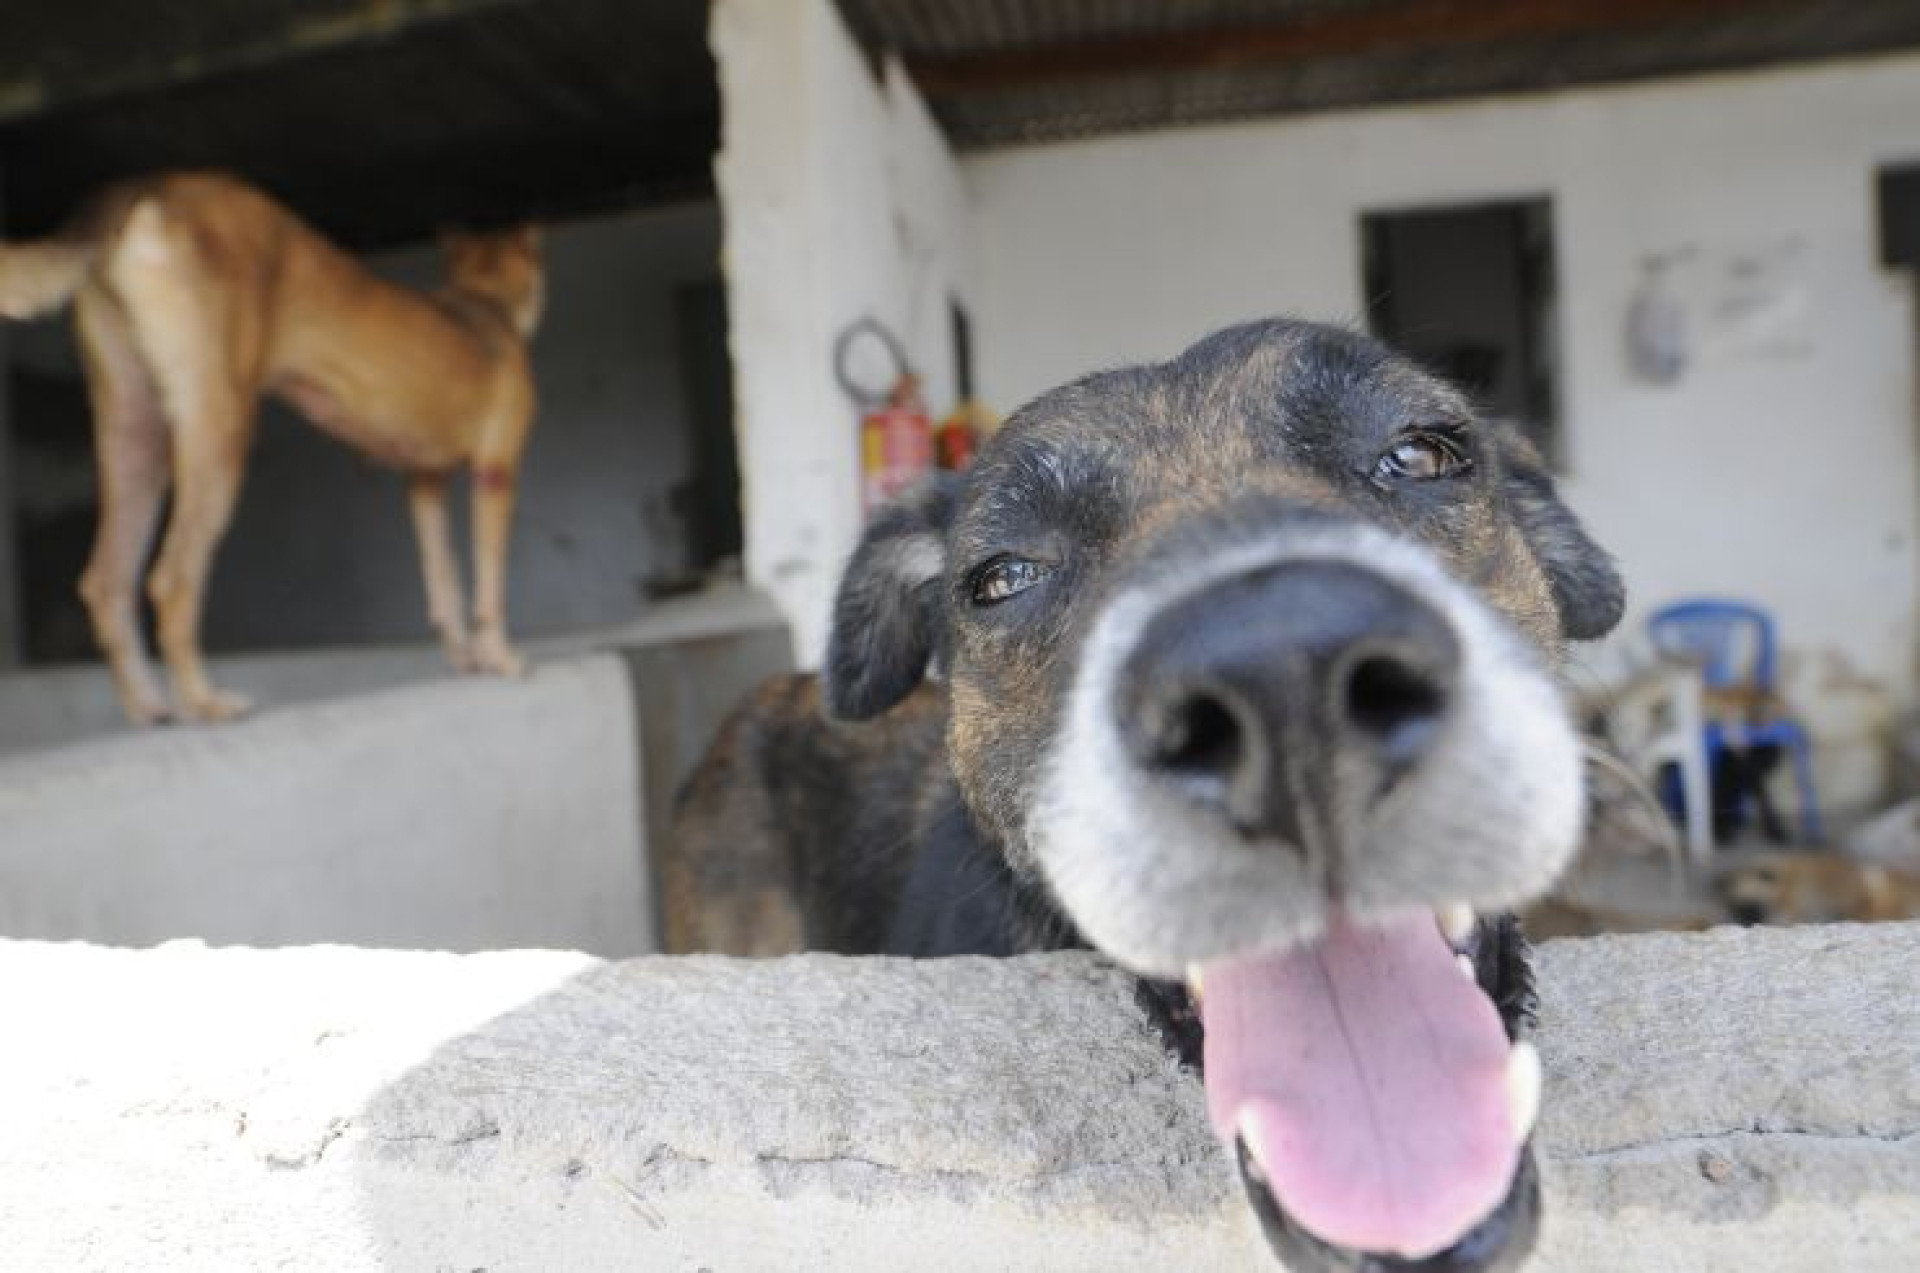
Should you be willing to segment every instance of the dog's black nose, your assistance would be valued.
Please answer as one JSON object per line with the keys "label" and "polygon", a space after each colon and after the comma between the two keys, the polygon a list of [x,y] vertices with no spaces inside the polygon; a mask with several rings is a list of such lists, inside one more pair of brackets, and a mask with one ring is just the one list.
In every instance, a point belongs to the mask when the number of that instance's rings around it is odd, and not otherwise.
{"label": "dog's black nose", "polygon": [[1136,765],[1224,817],[1247,836],[1276,837],[1296,846],[1330,838],[1338,844],[1350,820],[1364,811],[1424,754],[1445,718],[1458,675],[1460,649],[1447,620],[1408,588],[1357,563],[1302,559],[1223,579],[1166,607],[1149,622],[1122,669],[1116,706],[1123,737]]}

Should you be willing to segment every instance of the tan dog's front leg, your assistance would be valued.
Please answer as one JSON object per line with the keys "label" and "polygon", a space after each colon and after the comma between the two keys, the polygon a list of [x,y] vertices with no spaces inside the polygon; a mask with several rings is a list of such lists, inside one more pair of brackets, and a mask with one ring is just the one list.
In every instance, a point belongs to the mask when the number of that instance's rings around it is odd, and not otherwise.
{"label": "tan dog's front leg", "polygon": [[473,470],[473,520],[475,587],[475,630],[471,648],[474,665],[481,671],[510,676],[523,675],[526,663],[508,641],[505,619],[506,565],[515,497],[516,472],[512,465],[482,459]]}
{"label": "tan dog's front leg", "polygon": [[449,517],[444,475],[417,475],[410,480],[410,504],[421,560],[429,619],[440,638],[450,664],[461,673],[476,670],[464,616],[465,607]]}

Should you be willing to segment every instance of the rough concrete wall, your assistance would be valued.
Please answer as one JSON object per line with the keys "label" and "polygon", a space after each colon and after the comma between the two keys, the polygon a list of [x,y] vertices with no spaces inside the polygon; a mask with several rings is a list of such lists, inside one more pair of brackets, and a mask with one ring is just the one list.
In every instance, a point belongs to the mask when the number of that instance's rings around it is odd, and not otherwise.
{"label": "rough concrete wall", "polygon": [[526,681],[449,680],[272,713],[223,727],[146,732],[11,758],[0,764],[0,934],[141,944],[189,935],[217,942],[273,945],[320,941],[469,950],[506,946],[565,946],[618,957],[655,949],[644,847],[637,729],[626,669],[614,656],[543,665]]}
{"label": "rough concrete wall", "polygon": [[[424,955],[343,950],[213,951],[182,944],[144,953],[0,942],[0,985],[10,1030],[35,1046],[7,1051],[0,1110],[0,1227],[13,1268],[604,1269],[1256,1269],[1273,1268],[1207,1129],[1198,1082],[1170,1065],[1120,975],[1090,956],[914,962],[806,957],[757,964],[706,958],[604,964],[561,954]],[[1905,1270],[1920,1242],[1920,1012],[1911,988],[1920,925],[1660,936],[1554,943],[1539,952],[1547,1092],[1539,1134],[1548,1218],[1536,1270]]]}

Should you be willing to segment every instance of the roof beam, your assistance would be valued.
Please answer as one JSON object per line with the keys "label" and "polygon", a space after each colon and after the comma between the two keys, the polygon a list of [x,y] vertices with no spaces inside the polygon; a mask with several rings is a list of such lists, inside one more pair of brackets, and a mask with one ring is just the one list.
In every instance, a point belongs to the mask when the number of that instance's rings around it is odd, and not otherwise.
{"label": "roof beam", "polygon": [[1315,57],[1401,52],[1488,43],[1527,41],[1662,24],[1752,7],[1752,0],[1409,0],[1390,7],[1303,15],[1288,21],[1108,38],[946,58],[908,57],[907,65],[923,94],[934,102],[1052,86],[1079,80],[1267,67]]}
{"label": "roof beam", "polygon": [[279,21],[242,38],[216,43],[198,39],[187,23],[174,27],[171,40],[161,32],[137,54],[61,72],[41,68],[31,39],[18,42],[11,57],[0,50],[0,125],[67,107],[157,92],[222,75],[269,67],[296,58],[396,36],[427,25],[506,4],[524,4],[531,0],[355,0]]}

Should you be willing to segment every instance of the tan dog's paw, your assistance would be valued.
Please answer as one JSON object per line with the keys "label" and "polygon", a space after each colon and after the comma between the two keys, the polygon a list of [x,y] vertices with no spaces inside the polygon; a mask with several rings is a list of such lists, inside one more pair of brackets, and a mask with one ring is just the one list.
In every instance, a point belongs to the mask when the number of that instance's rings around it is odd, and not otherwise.
{"label": "tan dog's paw", "polygon": [[123,711],[129,723],[137,727],[148,727],[164,724],[172,719],[172,708],[156,689],[143,693],[121,693],[120,698]]}
{"label": "tan dog's paw", "polygon": [[464,675],[474,673],[480,670],[470,641],[463,635],[457,639],[443,637],[441,644],[448,664],[456,673]]}
{"label": "tan dog's paw", "polygon": [[234,692],[210,688],[202,694],[181,698],[179,715],[181,719],[201,723],[220,723],[240,718],[250,713],[255,705],[249,697]]}
{"label": "tan dog's paw", "polygon": [[501,633],[482,633],[476,635],[467,652],[472,670],[487,674],[516,678],[525,676],[528,664]]}

